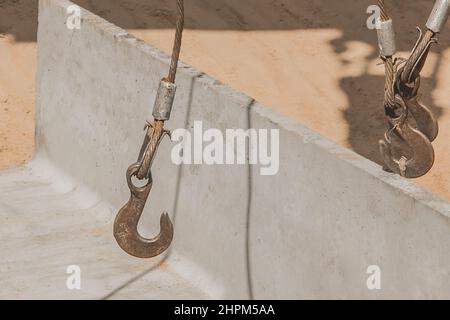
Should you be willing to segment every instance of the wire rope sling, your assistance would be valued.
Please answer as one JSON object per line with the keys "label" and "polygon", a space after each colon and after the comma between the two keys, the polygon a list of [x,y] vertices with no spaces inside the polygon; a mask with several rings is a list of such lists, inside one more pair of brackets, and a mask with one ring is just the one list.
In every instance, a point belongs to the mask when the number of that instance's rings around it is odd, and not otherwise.
{"label": "wire rope sling", "polygon": [[[448,18],[450,4],[450,0],[437,0],[426,24],[427,29],[425,33],[418,27],[419,37],[408,59],[404,60],[395,58],[396,50],[395,37],[393,22],[388,13],[384,0],[378,0],[378,5],[380,9],[380,17],[377,23],[378,42],[381,56],[385,66],[385,84],[384,107],[389,127],[384,137],[379,143],[381,155],[388,170],[407,178],[416,178],[424,175],[433,167],[435,155],[431,142],[435,140],[438,134],[438,122],[430,109],[418,100],[418,93],[420,88],[421,72],[425,64],[432,44],[437,43],[438,37]],[[394,147],[393,138],[399,142]]]}
{"label": "wire rope sling", "polygon": [[[170,133],[164,127],[165,121],[169,121],[176,91],[175,80],[182,41],[182,37],[184,26],[184,4],[183,0],[177,0],[177,13],[176,32],[169,72],[168,76],[160,81],[159,87],[157,93],[153,111],[154,123],[147,121],[146,126],[146,134],[144,140],[137,162],[131,165],[126,172],[127,183],[131,193],[129,201],[121,208],[116,217],[114,224],[114,235],[117,242],[124,251],[133,256],[140,258],[151,258],[159,255],[168,249],[172,241],[174,232],[172,223],[168,214],[165,212],[161,215],[160,222],[160,231],[158,235],[152,239],[148,239],[141,236],[138,231],[138,224],[140,219],[152,187],[153,182],[151,170],[152,164],[162,139]],[[148,182],[142,187],[135,186],[132,180],[133,177]]]}

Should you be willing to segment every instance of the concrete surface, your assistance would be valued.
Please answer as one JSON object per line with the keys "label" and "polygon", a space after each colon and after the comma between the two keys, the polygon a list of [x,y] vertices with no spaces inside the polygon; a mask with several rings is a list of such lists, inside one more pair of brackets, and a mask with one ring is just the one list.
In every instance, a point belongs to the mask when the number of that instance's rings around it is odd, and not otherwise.
{"label": "concrete surface", "polygon": [[[116,298],[122,297],[116,291],[126,286],[128,291],[133,290],[126,298],[174,298],[178,299],[205,298],[206,294],[197,290],[185,279],[164,265],[151,269],[147,263],[125,258],[111,239],[111,220],[115,213],[115,209],[86,188],[79,186],[44,159],[35,159],[25,168],[4,171],[0,173],[0,232],[4,245],[1,250],[0,273],[0,299],[87,299]],[[67,268],[75,264],[81,268],[81,290],[68,290],[66,283],[68,277]],[[134,276],[136,284],[128,285]]]}
{"label": "concrete surface", "polygon": [[[297,124],[186,65],[181,64],[177,81],[179,88],[169,128],[191,128],[194,121],[202,120],[205,128],[274,128],[280,130],[280,172],[274,176],[260,176],[258,166],[176,166],[170,163],[170,142],[164,141],[153,167],[155,184],[141,227],[144,234],[155,234],[160,211],[168,210],[175,222],[175,239],[169,254],[156,260],[138,261],[122,253],[114,242],[111,223],[115,212],[129,197],[124,175],[128,165],[135,160],[142,138],[143,119],[149,118],[159,79],[167,72],[169,57],[122,30],[84,10],[81,30],[69,30],[65,27],[66,9],[71,3],[65,0],[41,0],[39,17],[37,99],[37,156],[24,168],[6,172],[0,177],[2,221],[6,246],[0,249],[1,263],[1,296],[25,297],[62,297],[72,294],[64,291],[65,277],[64,271],[68,263],[95,270],[85,279],[86,287],[77,293],[78,297],[161,298],[167,297],[250,298],[450,298],[450,246],[449,203],[399,177],[383,172],[379,166]],[[382,271],[382,290],[369,291],[366,286],[368,265],[379,265]],[[9,260],[24,268],[8,267]],[[76,190],[87,190],[81,197]],[[47,172],[47,178],[41,178],[41,172]]]}

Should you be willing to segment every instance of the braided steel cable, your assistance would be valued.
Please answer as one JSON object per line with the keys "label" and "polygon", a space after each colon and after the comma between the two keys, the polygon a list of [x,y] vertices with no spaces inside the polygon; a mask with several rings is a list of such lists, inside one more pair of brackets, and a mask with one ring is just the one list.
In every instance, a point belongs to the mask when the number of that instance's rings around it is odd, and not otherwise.
{"label": "braided steel cable", "polygon": [[164,128],[164,121],[155,120],[153,124],[147,123],[148,130],[147,134],[148,140],[144,141],[145,149],[141,151],[143,153],[140,162],[139,170],[137,171],[136,176],[139,180],[142,180],[151,178],[151,173],[150,168],[152,167],[153,161],[156,155],[156,152],[163,138],[167,132]]}
{"label": "braided steel cable", "polygon": [[385,1],[383,0],[378,0],[378,6],[380,9],[380,16],[382,21],[386,21],[390,19],[390,16],[388,14],[387,9],[385,5]]}
{"label": "braided steel cable", "polygon": [[177,0],[177,7],[178,13],[176,27],[176,32],[174,44],[172,54],[172,58],[169,73],[167,80],[172,83],[176,82],[175,81],[176,73],[180,54],[182,42],[182,38],[184,27],[185,18],[184,11],[184,0]]}

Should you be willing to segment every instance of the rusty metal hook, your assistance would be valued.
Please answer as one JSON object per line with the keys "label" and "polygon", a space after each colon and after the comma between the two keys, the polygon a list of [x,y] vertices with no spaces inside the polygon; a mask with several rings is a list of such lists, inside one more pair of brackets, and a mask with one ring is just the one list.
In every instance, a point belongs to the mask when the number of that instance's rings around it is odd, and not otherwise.
{"label": "rusty metal hook", "polygon": [[[434,150],[428,138],[421,132],[411,126],[407,120],[408,116],[408,109],[402,98],[396,94],[396,102],[403,111],[401,115],[395,118],[389,118],[390,128],[385,135],[385,139],[379,141],[380,151],[387,168],[393,172],[407,178],[416,178],[424,175],[432,168],[434,161]],[[412,150],[413,156],[408,159],[406,150],[401,148],[400,156],[396,158],[393,151],[391,137],[393,133],[406,145]]]}
{"label": "rusty metal hook", "polygon": [[[148,239],[141,236],[138,232],[138,224],[153,184],[151,172],[151,166],[157,150],[163,138],[168,133],[160,126],[149,125],[141,153],[138,161],[130,166],[127,171],[127,181],[131,194],[130,199],[117,215],[114,224],[114,235],[120,247],[129,254],[141,258],[149,258],[157,256],[165,251],[170,245],[173,238],[173,225],[166,211],[161,215],[160,222],[161,231],[154,239]],[[147,171],[143,176],[148,180],[146,185],[142,187],[138,187],[133,184],[132,177],[139,177],[139,173],[143,167],[147,167]]]}

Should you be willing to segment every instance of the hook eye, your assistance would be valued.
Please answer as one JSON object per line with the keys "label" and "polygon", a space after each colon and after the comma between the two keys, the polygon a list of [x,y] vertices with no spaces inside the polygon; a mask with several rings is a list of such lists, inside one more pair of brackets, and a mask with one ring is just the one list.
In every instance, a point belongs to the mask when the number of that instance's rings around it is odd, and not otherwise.
{"label": "hook eye", "polygon": [[133,164],[128,168],[126,176],[127,176],[127,183],[130,190],[136,197],[140,197],[147,196],[149,192],[146,191],[150,188],[151,188],[153,182],[152,178],[151,173],[147,179],[147,183],[144,185],[140,187],[136,186],[133,182],[133,177],[137,177],[137,175],[140,169],[141,165],[139,162]]}
{"label": "hook eye", "polygon": [[[402,98],[397,95],[395,100],[404,111],[402,115],[397,118],[389,120],[391,128],[385,133],[385,139],[379,142],[380,150],[381,154],[386,165],[389,170],[402,176],[408,178],[416,178],[424,175],[430,170],[434,163],[434,150],[428,138],[421,132],[410,125],[408,121],[408,110]],[[398,139],[401,145],[394,150],[392,137],[393,133]]]}

